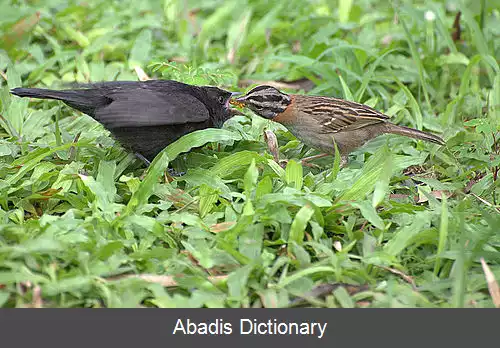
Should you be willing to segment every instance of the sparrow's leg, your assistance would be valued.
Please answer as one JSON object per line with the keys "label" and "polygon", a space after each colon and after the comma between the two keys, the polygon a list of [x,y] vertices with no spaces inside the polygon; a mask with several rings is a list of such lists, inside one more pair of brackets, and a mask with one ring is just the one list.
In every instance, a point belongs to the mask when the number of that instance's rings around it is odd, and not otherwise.
{"label": "sparrow's leg", "polygon": [[322,158],[330,155],[326,153],[322,153],[322,154],[315,155],[304,158],[300,161],[304,164],[304,162],[308,162],[315,159]]}
{"label": "sparrow's leg", "polygon": [[345,167],[348,163],[348,156],[346,155],[342,155],[340,160],[339,167],[341,168]]}
{"label": "sparrow's leg", "polygon": [[[307,157],[302,159],[302,164],[307,165],[307,162],[312,160],[325,157],[330,155],[331,154],[324,153],[322,154],[320,154]],[[346,166],[348,162],[348,156],[346,155],[341,155],[339,166],[342,168]]]}

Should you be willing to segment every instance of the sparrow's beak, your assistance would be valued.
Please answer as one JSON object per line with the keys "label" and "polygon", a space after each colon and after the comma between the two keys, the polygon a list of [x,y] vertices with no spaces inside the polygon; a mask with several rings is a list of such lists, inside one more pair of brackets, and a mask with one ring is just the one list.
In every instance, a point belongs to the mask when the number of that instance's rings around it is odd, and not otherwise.
{"label": "sparrow's beak", "polygon": [[231,92],[231,97],[233,98],[242,94],[242,92]]}
{"label": "sparrow's beak", "polygon": [[242,106],[246,104],[246,98],[247,96],[245,95],[243,95],[239,97],[234,100],[236,102],[242,105]]}

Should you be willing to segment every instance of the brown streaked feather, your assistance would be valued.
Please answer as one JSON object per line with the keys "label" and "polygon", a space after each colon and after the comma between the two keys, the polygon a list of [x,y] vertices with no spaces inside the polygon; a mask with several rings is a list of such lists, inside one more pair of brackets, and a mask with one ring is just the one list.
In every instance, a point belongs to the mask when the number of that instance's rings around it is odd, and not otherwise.
{"label": "brown streaked feather", "polygon": [[258,115],[282,124],[293,134],[305,144],[329,154],[334,154],[333,140],[337,145],[342,158],[372,139],[382,134],[389,133],[401,135],[434,143],[440,145],[445,145],[444,140],[437,135],[390,123],[388,116],[366,105],[337,98],[317,96],[295,95],[288,95],[270,86],[259,86],[236,100],[249,108]]}
{"label": "brown streaked feather", "polygon": [[296,96],[300,101],[301,111],[310,115],[316,119],[322,126],[322,132],[327,133],[335,133],[344,130],[352,130],[387,121],[389,117],[372,108],[365,105],[336,98],[313,96]]}

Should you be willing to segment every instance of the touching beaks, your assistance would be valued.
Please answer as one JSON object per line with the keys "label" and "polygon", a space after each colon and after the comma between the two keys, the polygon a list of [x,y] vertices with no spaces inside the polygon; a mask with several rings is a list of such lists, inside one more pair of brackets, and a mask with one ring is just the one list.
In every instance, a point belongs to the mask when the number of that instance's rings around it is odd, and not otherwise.
{"label": "touching beaks", "polygon": [[[242,108],[245,107],[245,103],[244,100],[245,96],[241,96],[242,94],[244,93],[239,92],[233,92],[231,96],[231,98],[229,102],[231,105]],[[236,96],[240,96],[240,97],[239,98],[235,98]]]}
{"label": "touching beaks", "polygon": [[[243,107],[245,106],[241,103],[236,102],[233,98],[243,94],[240,92],[231,92],[231,97],[229,101],[229,104],[237,107]],[[232,108],[230,108],[230,112],[232,116],[239,115],[245,115],[244,113],[236,109]]]}

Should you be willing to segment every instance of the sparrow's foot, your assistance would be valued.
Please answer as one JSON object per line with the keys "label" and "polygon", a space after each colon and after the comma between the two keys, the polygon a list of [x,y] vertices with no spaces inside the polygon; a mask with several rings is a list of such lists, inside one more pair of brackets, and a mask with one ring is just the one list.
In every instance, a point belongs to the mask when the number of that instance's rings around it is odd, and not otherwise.
{"label": "sparrow's foot", "polygon": [[339,167],[342,168],[344,168],[348,163],[348,156],[344,155],[342,156],[341,157]]}

